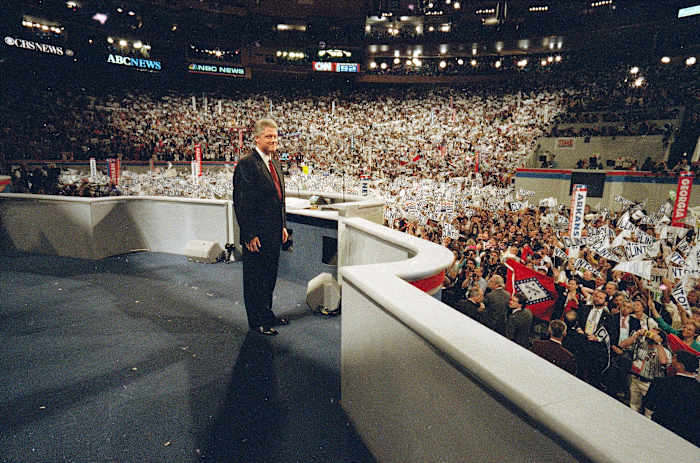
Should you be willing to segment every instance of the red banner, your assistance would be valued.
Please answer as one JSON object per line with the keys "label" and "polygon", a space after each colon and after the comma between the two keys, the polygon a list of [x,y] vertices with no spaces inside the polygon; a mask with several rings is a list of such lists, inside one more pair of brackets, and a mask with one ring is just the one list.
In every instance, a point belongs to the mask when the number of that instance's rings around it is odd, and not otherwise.
{"label": "red banner", "polygon": [[525,306],[532,312],[533,316],[543,320],[549,321],[558,296],[554,283],[554,279],[535,271],[512,259],[508,259],[506,263],[508,269],[507,274],[506,289],[511,295],[515,290],[526,296],[528,300]]}
{"label": "red banner", "polygon": [[690,200],[690,196],[693,180],[693,175],[688,172],[684,172],[679,175],[679,179],[677,187],[675,203],[672,216],[672,225],[675,226],[681,225],[687,214],[688,204]]}
{"label": "red banner", "polygon": [[667,339],[668,345],[670,350],[675,353],[681,350],[685,351],[697,356],[700,356],[700,352],[696,351],[683,342],[684,341],[674,334],[668,334]]}
{"label": "red banner", "polygon": [[119,181],[119,159],[110,158],[108,161],[108,165],[110,180],[111,184],[118,185]]}
{"label": "red banner", "polygon": [[198,142],[196,145],[195,143],[195,158],[196,162],[197,176],[200,177],[202,176],[202,157],[201,146]]}

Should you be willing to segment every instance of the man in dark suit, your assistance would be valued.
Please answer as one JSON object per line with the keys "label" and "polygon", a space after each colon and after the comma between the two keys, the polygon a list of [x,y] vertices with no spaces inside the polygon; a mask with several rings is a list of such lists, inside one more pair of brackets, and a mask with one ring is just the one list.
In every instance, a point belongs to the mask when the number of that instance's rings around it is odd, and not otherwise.
{"label": "man in dark suit", "polygon": [[477,321],[481,322],[482,314],[485,307],[482,301],[484,297],[479,287],[475,285],[469,289],[469,297],[462,301],[458,301],[455,307],[460,312]]}
{"label": "man in dark suit", "polygon": [[265,335],[277,335],[274,325],[288,324],[287,318],[277,318],[272,311],[272,298],[277,276],[281,244],[287,241],[284,179],[279,163],[274,157],[278,144],[277,124],[272,119],[262,119],[256,122],[254,132],[256,147],[252,153],[240,159],[234,173],[233,182],[233,199],[236,216],[240,229],[240,242],[243,246],[243,282],[244,296],[249,328]]}
{"label": "man in dark suit", "polygon": [[675,376],[654,379],[644,399],[644,407],[653,411],[652,420],[658,423],[696,445],[700,448],[700,383],[696,378],[699,360],[695,355],[685,351],[679,351],[673,357],[672,363],[677,372]]}
{"label": "man in dark suit", "polygon": [[511,312],[506,324],[506,331],[507,337],[524,348],[529,349],[529,338],[533,320],[533,316],[529,309],[525,307],[528,299],[524,294],[517,292],[510,298],[509,307]]}
{"label": "man in dark suit", "polygon": [[482,319],[484,324],[493,330],[504,336],[506,335],[506,321],[510,312],[509,308],[510,294],[504,290],[504,283],[503,278],[499,275],[493,275],[488,282],[488,287],[491,291],[485,295],[484,300],[485,310],[482,315]]}
{"label": "man in dark suit", "polygon": [[629,389],[627,378],[632,363],[631,354],[620,347],[620,343],[632,335],[641,328],[640,320],[632,316],[634,304],[630,301],[624,301],[619,305],[619,312],[611,315],[609,324],[610,328],[610,344],[611,348],[610,367],[604,374],[604,380],[608,394],[613,395],[626,393]]}
{"label": "man in dark suit", "polygon": [[611,325],[612,319],[606,305],[607,295],[603,290],[595,290],[592,297],[594,305],[585,305],[580,310],[580,325],[584,328],[578,327],[577,331],[584,336],[581,355],[577,359],[582,372],[582,378],[597,388],[604,389],[602,382],[602,373],[609,367],[610,353],[609,345],[610,339],[610,333],[615,331]]}
{"label": "man in dark suit", "polygon": [[575,356],[568,350],[562,346],[562,341],[567,332],[566,324],[560,320],[552,320],[549,325],[550,340],[535,340],[531,349],[532,352],[574,375],[577,373],[577,366]]}

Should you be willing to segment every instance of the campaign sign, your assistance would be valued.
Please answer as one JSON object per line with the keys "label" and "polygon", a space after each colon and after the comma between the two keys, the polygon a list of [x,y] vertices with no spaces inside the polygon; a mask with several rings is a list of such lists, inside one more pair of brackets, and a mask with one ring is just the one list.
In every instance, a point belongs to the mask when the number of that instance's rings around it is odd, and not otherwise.
{"label": "campaign sign", "polygon": [[689,173],[681,173],[679,179],[677,187],[676,198],[672,216],[672,226],[680,225],[685,218],[686,218],[691,189],[693,180],[693,175]]}

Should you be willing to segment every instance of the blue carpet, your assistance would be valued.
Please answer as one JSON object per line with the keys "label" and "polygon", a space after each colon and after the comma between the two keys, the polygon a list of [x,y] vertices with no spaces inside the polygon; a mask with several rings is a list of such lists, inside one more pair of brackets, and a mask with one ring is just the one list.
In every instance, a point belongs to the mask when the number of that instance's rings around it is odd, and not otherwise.
{"label": "blue carpet", "polygon": [[291,319],[275,338],[249,334],[242,299],[241,264],[200,264],[189,262],[182,256],[142,252],[95,261],[32,255],[0,256],[0,373],[0,461],[5,462],[370,462],[374,461],[340,408],[340,318],[325,319],[311,314],[305,303],[305,287],[281,275],[275,293],[274,311]]}

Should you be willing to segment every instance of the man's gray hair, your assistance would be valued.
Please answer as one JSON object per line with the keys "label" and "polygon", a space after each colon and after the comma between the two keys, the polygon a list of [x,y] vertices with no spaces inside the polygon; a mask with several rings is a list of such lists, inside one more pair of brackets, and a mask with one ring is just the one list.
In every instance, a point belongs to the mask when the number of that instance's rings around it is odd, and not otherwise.
{"label": "man's gray hair", "polygon": [[469,297],[474,297],[478,296],[483,293],[482,292],[479,286],[472,286],[469,290]]}
{"label": "man's gray hair", "polygon": [[257,137],[261,135],[266,128],[271,128],[278,129],[276,122],[272,119],[268,118],[264,118],[256,121],[254,129],[254,136]]}

